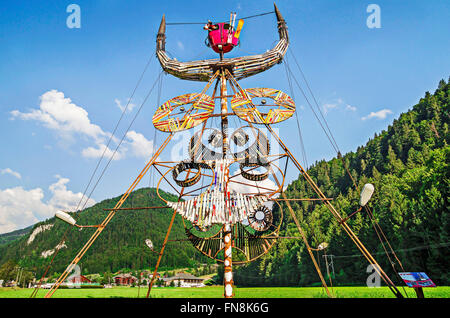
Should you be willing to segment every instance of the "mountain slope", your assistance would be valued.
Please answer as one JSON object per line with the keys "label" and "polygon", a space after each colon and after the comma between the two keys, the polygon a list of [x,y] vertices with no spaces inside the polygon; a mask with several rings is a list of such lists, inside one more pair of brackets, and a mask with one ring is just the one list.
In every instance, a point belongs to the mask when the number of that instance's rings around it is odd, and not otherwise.
{"label": "mountain slope", "polygon": [[[138,210],[118,211],[111,221],[82,259],[81,264],[83,273],[102,273],[107,271],[114,272],[126,268],[133,269],[154,267],[158,256],[147,248],[144,243],[145,238],[151,238],[156,249],[160,248],[164,239],[172,214],[170,209],[155,209],[153,210]],[[53,256],[54,251],[66,230],[70,228],[64,246],[55,258],[50,273],[63,271],[92,234],[94,229],[86,228],[81,231],[55,218],[52,218],[33,226],[33,230],[21,238],[8,244],[0,246],[0,265],[11,259],[16,261],[23,267],[35,271],[40,277]],[[199,261],[205,262],[205,258],[197,253],[188,241],[168,242],[160,267],[173,268],[178,268],[190,266]],[[87,225],[99,224],[108,213],[104,208],[113,208],[120,197],[105,200],[75,215],[78,224]],[[143,188],[133,192],[122,207],[164,206],[163,202],[157,195],[155,189]],[[178,214],[171,232],[170,239],[185,239],[184,229],[181,218]],[[164,197],[175,199],[173,195],[159,191]]]}
{"label": "mountain slope", "polygon": [[16,230],[8,233],[0,234],[0,245],[5,244],[20,238],[21,237],[27,234],[32,230],[33,226],[29,226],[29,227],[22,229]]}
{"label": "mountain slope", "polygon": [[[375,185],[375,193],[369,205],[406,271],[425,271],[435,282],[448,285],[450,281],[448,272],[450,215],[448,205],[450,179],[449,175],[450,149],[449,145],[450,84],[442,80],[434,94],[427,93],[410,111],[404,113],[387,128],[355,152],[347,153],[343,158],[357,184],[357,191],[339,158],[317,162],[307,171],[326,196],[334,198],[332,203],[343,216],[349,215],[358,208],[359,192],[364,184],[369,182]],[[336,275],[333,283],[350,284],[365,284],[369,274],[365,271],[368,264],[348,237],[336,223],[325,206],[304,202],[294,202],[292,206],[307,233],[311,247],[316,247],[322,242],[330,243],[327,253],[335,255],[333,263]],[[235,278],[236,284],[247,285],[311,285],[319,281],[311,260],[301,240],[282,240],[266,257],[237,271]],[[366,213],[362,211],[347,222],[392,278],[396,276]],[[289,198],[315,197],[301,176],[285,190]],[[289,216],[280,235],[300,236]],[[319,256],[322,271],[326,273],[323,256]],[[391,254],[391,261],[396,262],[395,271],[403,271]]]}

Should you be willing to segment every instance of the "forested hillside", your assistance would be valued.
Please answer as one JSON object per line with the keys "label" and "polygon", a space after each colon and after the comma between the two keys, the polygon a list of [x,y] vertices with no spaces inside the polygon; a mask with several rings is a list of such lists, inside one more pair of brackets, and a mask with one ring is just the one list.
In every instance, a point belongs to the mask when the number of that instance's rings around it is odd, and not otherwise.
{"label": "forested hillside", "polygon": [[[158,255],[145,246],[144,242],[147,237],[151,239],[156,249],[160,249],[163,241],[173,212],[168,209],[154,209],[152,210],[136,210],[118,211],[112,220],[82,259],[81,263],[82,273],[94,273],[115,272],[121,269],[127,269],[154,268]],[[58,219],[52,218],[43,222],[37,223],[29,233],[18,240],[0,246],[0,265],[9,260],[14,260],[22,267],[35,272],[39,278],[52,258],[55,248],[60,242],[66,230],[70,228],[63,247],[55,258],[49,275],[55,272],[62,272],[93,233],[95,229],[87,228],[80,230],[65,223]],[[161,268],[178,268],[192,266],[200,261],[205,263],[205,258],[193,248],[188,241],[168,242],[161,264]],[[105,200],[75,215],[78,224],[85,225],[100,224],[108,212],[103,209],[113,208],[120,197]],[[164,206],[163,202],[157,195],[155,189],[143,188],[133,192],[122,207]],[[171,234],[170,239],[186,239],[181,217],[177,214]],[[170,194],[159,191],[167,198],[172,197],[172,202],[176,199]],[[38,227],[44,231],[39,232]]]}
{"label": "forested hillside", "polygon": [[3,234],[0,234],[0,245],[3,244],[16,240],[30,232],[33,226],[29,226],[29,227],[11,232]]}
{"label": "forested hillside", "polygon": [[[450,160],[449,131],[450,84],[442,80],[434,94],[427,93],[410,111],[404,113],[387,128],[354,152],[347,153],[343,158],[357,184],[357,191],[353,186],[341,160],[337,158],[327,161],[317,162],[307,171],[325,194],[334,199],[332,203],[344,217],[358,209],[359,193],[365,183],[371,182],[375,187],[375,193],[369,205],[406,271],[425,271],[436,283],[448,285],[450,281],[448,270],[449,252],[449,210],[448,205],[450,173],[448,165]],[[336,274],[332,284],[365,284],[368,275],[366,271],[368,263],[335,221],[325,206],[308,202],[293,202],[293,207],[307,234],[311,247],[316,247],[322,242],[329,242],[328,254],[335,255],[333,264]],[[237,270],[234,281],[239,285],[316,285],[319,279],[302,240],[282,240],[266,257]],[[400,283],[392,268],[368,216],[364,210],[351,218],[348,223],[395,282]],[[290,184],[286,191],[289,198],[315,197],[301,175],[298,180]],[[281,236],[300,236],[289,216],[282,231]],[[322,251],[318,256],[322,272],[326,273]],[[401,271],[400,265],[395,264],[396,271]]]}

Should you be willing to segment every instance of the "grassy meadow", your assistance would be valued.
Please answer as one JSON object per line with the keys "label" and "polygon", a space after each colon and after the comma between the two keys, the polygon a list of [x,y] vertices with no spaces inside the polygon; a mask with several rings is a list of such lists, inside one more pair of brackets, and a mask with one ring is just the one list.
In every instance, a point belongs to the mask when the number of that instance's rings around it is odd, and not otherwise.
{"label": "grassy meadow", "polygon": [[[326,297],[325,291],[320,287],[273,287],[239,288],[235,288],[235,298],[322,298]],[[52,297],[60,298],[138,298],[138,292],[141,299],[146,296],[147,288],[115,287],[114,288],[92,289],[60,289]],[[164,288],[153,288],[151,294],[152,298],[223,298],[223,286],[210,286],[212,287],[194,288],[166,287]],[[393,298],[394,296],[390,290],[386,287],[375,288],[361,287],[335,287],[329,291],[335,294],[335,298]],[[0,288],[0,298],[29,298],[33,289],[9,288]],[[438,287],[434,288],[424,288],[425,298],[450,298],[450,287]],[[410,298],[416,298],[414,290],[410,288],[404,288]],[[43,298],[47,291],[42,289],[38,293],[37,298]],[[404,295],[404,290],[400,286],[400,290]]]}

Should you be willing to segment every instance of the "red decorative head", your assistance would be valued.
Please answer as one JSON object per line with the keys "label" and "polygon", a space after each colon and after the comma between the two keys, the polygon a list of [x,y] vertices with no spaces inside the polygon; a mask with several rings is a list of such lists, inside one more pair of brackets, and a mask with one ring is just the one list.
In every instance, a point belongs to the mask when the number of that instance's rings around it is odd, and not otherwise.
{"label": "red decorative head", "polygon": [[204,27],[205,30],[208,30],[208,42],[210,47],[217,53],[228,53],[238,44],[239,40],[235,35],[235,31],[233,27],[228,23],[220,23],[214,24],[209,21]]}

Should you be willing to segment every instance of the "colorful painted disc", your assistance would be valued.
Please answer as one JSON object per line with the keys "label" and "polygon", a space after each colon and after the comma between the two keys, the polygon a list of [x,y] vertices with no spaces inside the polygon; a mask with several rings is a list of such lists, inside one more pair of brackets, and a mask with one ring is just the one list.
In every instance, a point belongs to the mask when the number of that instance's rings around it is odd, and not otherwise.
{"label": "colorful painted disc", "polygon": [[[285,120],[291,117],[295,111],[295,104],[292,98],[285,93],[279,90],[268,88],[250,88],[239,92],[231,98],[231,107],[236,115],[245,121],[257,124],[274,124]],[[261,99],[261,102],[255,102],[254,99]],[[266,102],[266,98],[272,100]]]}
{"label": "colorful painted disc", "polygon": [[[185,94],[171,99],[167,101],[158,108],[153,117],[153,123],[156,129],[165,132],[176,132],[189,129],[198,125],[207,119],[214,109],[214,100],[209,95],[194,93],[192,94]],[[189,109],[185,110],[184,105],[192,105]]]}

